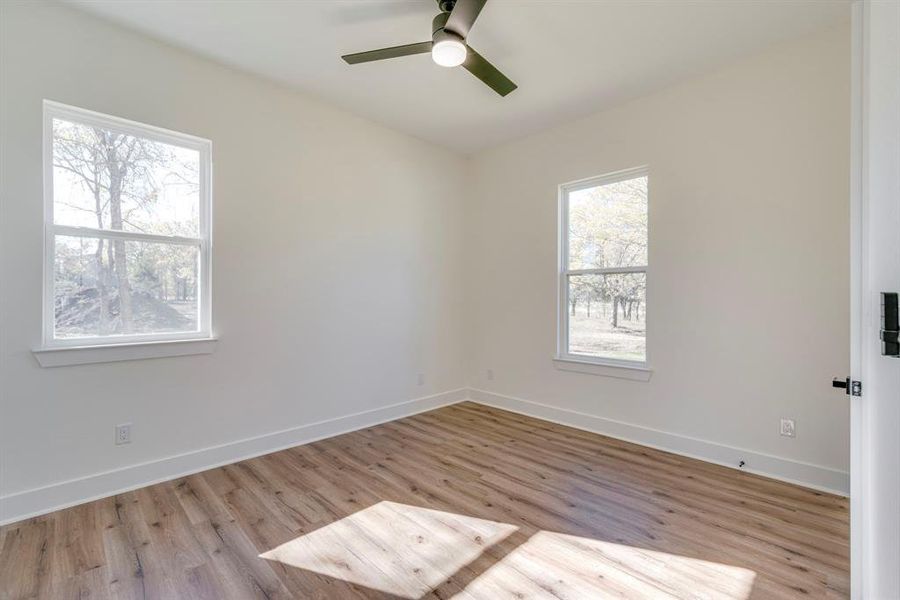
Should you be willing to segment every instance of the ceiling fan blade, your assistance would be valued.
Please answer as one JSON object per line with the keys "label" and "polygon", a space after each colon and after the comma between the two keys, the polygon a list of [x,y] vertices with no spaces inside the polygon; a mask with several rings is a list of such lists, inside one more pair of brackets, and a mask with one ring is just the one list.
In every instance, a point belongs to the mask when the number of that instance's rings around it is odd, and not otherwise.
{"label": "ceiling fan blade", "polygon": [[505,96],[516,89],[517,85],[508,78],[479,54],[471,47],[467,46],[468,51],[466,59],[462,66],[500,95]]}
{"label": "ceiling fan blade", "polygon": [[381,60],[431,52],[433,42],[430,41],[416,43],[357,53],[342,56],[342,59],[349,64],[354,64]]}
{"label": "ceiling fan blade", "polygon": [[453,32],[459,35],[463,38],[467,37],[469,32],[487,0],[457,0],[444,27],[445,29]]}

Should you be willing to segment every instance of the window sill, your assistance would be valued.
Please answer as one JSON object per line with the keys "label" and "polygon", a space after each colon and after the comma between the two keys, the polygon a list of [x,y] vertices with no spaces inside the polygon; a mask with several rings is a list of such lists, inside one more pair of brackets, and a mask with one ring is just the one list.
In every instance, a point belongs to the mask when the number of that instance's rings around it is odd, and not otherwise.
{"label": "window sill", "polygon": [[559,370],[638,381],[648,382],[652,375],[652,369],[645,365],[628,365],[580,360],[572,358],[553,357],[554,366]]}
{"label": "window sill", "polygon": [[218,339],[214,338],[202,338],[187,340],[174,340],[72,347],[44,348],[32,351],[40,366],[45,368],[87,364],[193,355],[210,354],[215,351]]}

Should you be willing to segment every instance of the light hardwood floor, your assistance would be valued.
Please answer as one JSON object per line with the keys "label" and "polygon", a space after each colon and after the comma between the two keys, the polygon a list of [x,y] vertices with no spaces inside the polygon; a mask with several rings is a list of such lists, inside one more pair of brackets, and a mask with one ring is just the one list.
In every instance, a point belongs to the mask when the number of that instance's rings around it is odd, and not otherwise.
{"label": "light hardwood floor", "polygon": [[848,596],[848,500],[472,403],[464,403],[26,520],[0,529],[0,598],[39,598],[269,598],[478,598],[491,600],[529,598],[840,598]]}

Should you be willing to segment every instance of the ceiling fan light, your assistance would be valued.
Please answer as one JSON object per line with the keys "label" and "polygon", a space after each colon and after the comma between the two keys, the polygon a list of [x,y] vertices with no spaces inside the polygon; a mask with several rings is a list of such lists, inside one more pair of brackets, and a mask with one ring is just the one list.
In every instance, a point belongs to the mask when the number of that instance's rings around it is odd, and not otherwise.
{"label": "ceiling fan light", "polygon": [[455,67],[461,65],[465,60],[467,56],[467,50],[464,43],[455,39],[444,39],[433,44],[432,51],[432,57],[435,63],[441,66],[448,67]]}

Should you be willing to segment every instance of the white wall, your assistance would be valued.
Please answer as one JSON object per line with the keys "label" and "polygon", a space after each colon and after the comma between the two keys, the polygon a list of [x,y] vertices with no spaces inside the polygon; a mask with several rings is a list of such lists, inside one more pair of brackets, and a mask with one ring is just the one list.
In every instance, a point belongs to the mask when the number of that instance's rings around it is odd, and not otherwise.
{"label": "white wall", "polygon": [[[200,465],[331,431],[321,427],[159,464],[152,461],[463,387],[461,225],[465,160],[252,76],[241,74],[58,5],[3,2],[0,18],[0,281],[0,496],[0,520]],[[30,351],[40,344],[42,237],[41,109],[46,98],[208,138],[214,144],[214,332],[222,338],[214,355],[41,369]],[[133,422],[133,444],[117,447],[112,443],[115,423]],[[97,478],[28,493],[43,486],[135,465],[138,471],[106,473]],[[371,415],[372,419],[427,406],[427,402]],[[416,385],[419,372],[426,374],[424,386]],[[359,426],[366,418],[340,424]]]}
{"label": "white wall", "polygon": [[[848,401],[830,386],[831,378],[849,372],[848,243],[849,133],[849,25],[772,49],[756,57],[611,110],[475,156],[467,244],[469,270],[470,380],[477,398],[734,465],[744,458],[747,468],[846,492],[848,488]],[[551,360],[556,344],[557,252],[557,184],[640,165],[650,167],[650,272],[648,284],[649,353],[654,373],[647,383],[556,370]],[[793,439],[779,436],[779,418],[796,418],[797,436]]]}

